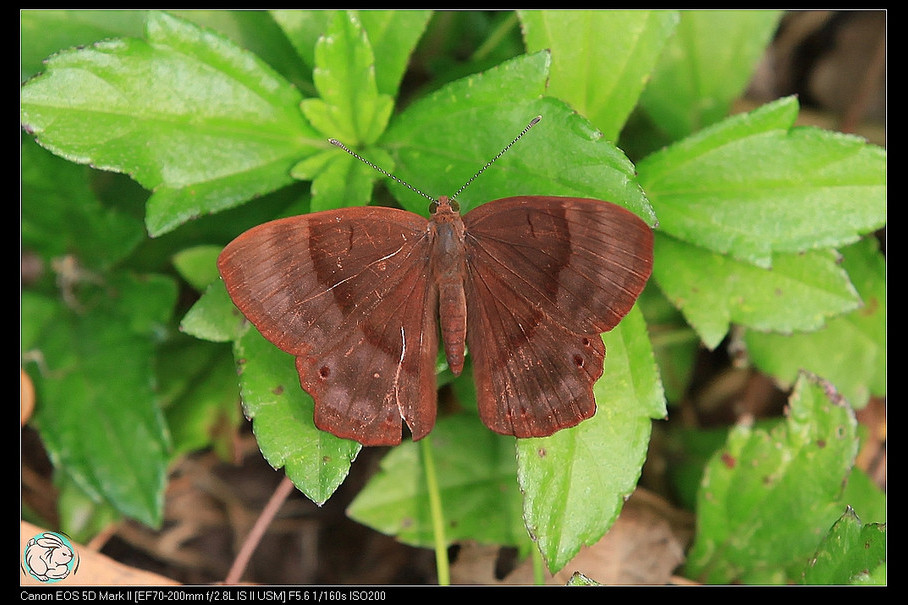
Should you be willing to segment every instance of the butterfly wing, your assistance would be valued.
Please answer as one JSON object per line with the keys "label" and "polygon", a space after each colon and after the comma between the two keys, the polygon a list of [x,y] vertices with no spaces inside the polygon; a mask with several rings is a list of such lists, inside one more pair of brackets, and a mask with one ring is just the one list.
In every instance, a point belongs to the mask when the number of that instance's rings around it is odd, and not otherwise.
{"label": "butterfly wing", "polygon": [[649,227],[631,212],[608,202],[578,198],[526,196],[498,200],[479,206],[464,216],[467,269],[467,342],[476,384],[479,414],[486,425],[496,432],[523,437],[541,437],[578,423],[596,413],[592,385],[602,375],[605,350],[600,334],[611,329],[629,312],[651,273],[653,236]]}
{"label": "butterfly wing", "polygon": [[227,246],[219,257],[218,266],[233,302],[267,339],[294,356],[302,387],[313,397],[315,425],[340,437],[354,439],[366,445],[394,445],[401,441],[401,418],[408,424],[415,440],[426,435],[434,424],[436,409],[435,362],[438,345],[436,310],[437,290],[428,278],[429,250],[426,233],[427,220],[411,213],[389,208],[369,207],[327,211],[272,221],[245,232]]}

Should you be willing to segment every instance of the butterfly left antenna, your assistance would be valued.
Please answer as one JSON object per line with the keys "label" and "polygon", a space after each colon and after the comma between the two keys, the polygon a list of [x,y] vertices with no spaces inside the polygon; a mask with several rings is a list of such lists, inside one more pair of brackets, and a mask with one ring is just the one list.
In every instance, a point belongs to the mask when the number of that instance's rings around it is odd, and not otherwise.
{"label": "butterfly left antenna", "polygon": [[378,166],[351,150],[342,143],[336,139],[330,138],[328,142],[342,149],[355,158],[361,161],[387,177],[397,182],[418,194],[428,199],[432,202],[436,202],[436,199],[432,197]]}

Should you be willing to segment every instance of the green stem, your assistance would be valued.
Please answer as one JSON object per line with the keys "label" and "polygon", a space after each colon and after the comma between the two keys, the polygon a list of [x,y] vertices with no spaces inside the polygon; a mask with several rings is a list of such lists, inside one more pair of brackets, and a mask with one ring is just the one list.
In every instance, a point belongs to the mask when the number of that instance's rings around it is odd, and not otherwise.
{"label": "green stem", "polygon": [[545,565],[541,553],[535,543],[531,551],[534,582],[537,585],[545,585]]}
{"label": "green stem", "polygon": [[512,12],[510,15],[500,21],[487,38],[473,53],[470,60],[478,61],[487,57],[511,32],[518,25],[518,18],[516,13]]}
{"label": "green stem", "polygon": [[427,484],[435,547],[437,575],[439,585],[450,585],[449,566],[447,551],[447,541],[445,537],[445,524],[430,438],[425,436],[420,443]]}

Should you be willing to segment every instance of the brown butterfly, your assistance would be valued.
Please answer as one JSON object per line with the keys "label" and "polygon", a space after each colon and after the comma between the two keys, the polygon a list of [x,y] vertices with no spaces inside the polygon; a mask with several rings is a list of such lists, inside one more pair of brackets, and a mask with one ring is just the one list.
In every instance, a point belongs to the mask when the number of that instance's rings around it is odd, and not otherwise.
{"label": "brown butterfly", "polygon": [[[322,430],[369,445],[400,444],[403,420],[416,441],[429,433],[436,419],[436,360],[440,330],[450,371],[459,376],[464,366],[465,344],[472,359],[479,415],[490,430],[518,437],[541,437],[575,425],[596,413],[592,384],[602,375],[605,350],[600,334],[613,328],[631,309],[652,271],[653,233],[644,221],[624,208],[601,200],[546,196],[519,196],[490,201],[460,216],[457,202],[444,196],[432,203],[430,220],[408,211],[381,207],[359,207],[325,211],[267,222],[240,235],[223,250],[217,264],[233,302],[269,341],[295,357],[301,385],[314,398],[314,422]],[[537,122],[537,118],[494,159],[500,156]]]}

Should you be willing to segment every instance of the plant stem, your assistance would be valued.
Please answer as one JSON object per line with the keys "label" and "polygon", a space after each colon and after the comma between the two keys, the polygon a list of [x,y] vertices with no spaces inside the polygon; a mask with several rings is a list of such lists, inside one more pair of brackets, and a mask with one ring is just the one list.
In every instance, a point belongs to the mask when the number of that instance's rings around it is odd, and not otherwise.
{"label": "plant stem", "polygon": [[538,546],[534,545],[531,551],[534,582],[535,585],[545,585],[545,564]]}
{"label": "plant stem", "polygon": [[447,541],[445,537],[445,524],[434,461],[430,437],[424,437],[420,443],[427,484],[435,547],[437,576],[439,585],[450,585],[449,566],[447,551]]}

